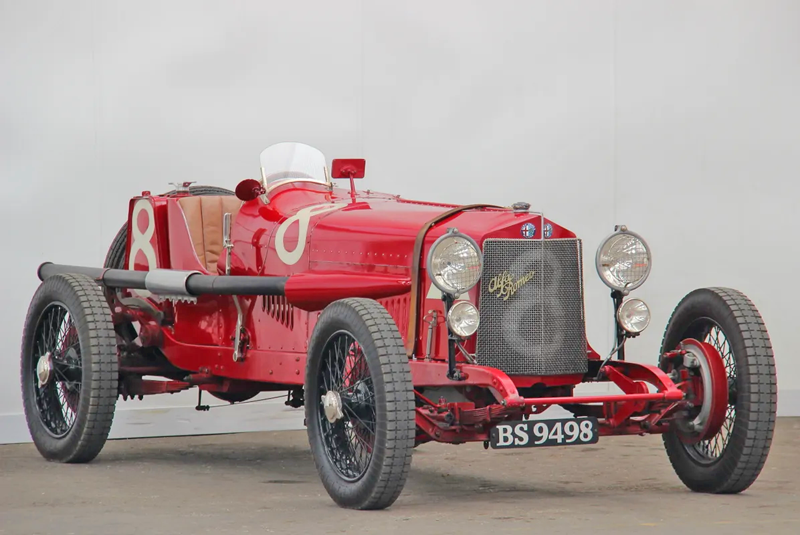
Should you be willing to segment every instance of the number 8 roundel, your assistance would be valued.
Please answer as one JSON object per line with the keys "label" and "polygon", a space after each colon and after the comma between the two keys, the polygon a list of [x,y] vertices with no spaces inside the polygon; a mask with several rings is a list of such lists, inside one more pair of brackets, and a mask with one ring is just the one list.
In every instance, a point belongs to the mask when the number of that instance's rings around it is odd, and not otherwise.
{"label": "number 8 roundel", "polygon": [[[153,269],[158,267],[156,253],[152,243],[152,239],[155,232],[155,219],[152,203],[147,199],[140,199],[135,203],[131,218],[131,245],[129,255],[128,270],[135,270],[137,264],[145,270]],[[145,261],[136,260],[141,251]]]}
{"label": "number 8 roundel", "polygon": [[[131,242],[127,269],[135,270],[138,265],[140,271],[148,271],[158,267],[156,252],[153,246],[152,241],[155,231],[155,217],[153,207],[149,199],[140,199],[134,205],[130,222]],[[152,294],[145,290],[137,290],[132,292],[142,297],[148,297]]]}

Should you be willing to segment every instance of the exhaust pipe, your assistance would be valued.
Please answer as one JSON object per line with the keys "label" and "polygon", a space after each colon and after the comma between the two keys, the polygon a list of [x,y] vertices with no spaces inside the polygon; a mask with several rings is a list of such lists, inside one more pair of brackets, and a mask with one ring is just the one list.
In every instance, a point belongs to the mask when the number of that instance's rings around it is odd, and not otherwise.
{"label": "exhaust pipe", "polygon": [[285,296],[290,304],[306,311],[321,310],[334,301],[350,297],[380,299],[409,293],[412,285],[409,276],[399,275],[355,273],[297,273],[290,277],[278,276],[239,276],[231,275],[219,276],[205,275],[197,271],[184,271],[164,269],[141,271],[95,268],[55,264],[47,262],[38,267],[38,278],[43,281],[57,274],[76,273],[87,275],[106,287],[125,289],[147,290],[156,295],[180,297],[195,297],[204,295],[257,296]]}
{"label": "exhaust pipe", "polygon": [[161,269],[149,271],[141,271],[95,268],[79,266],[59,265],[45,261],[37,270],[38,278],[43,281],[57,274],[76,273],[87,275],[108,287],[146,290],[158,295],[193,297],[210,294],[217,295],[257,295],[284,296],[287,277],[267,276],[222,276],[204,275],[196,271],[184,271]]}

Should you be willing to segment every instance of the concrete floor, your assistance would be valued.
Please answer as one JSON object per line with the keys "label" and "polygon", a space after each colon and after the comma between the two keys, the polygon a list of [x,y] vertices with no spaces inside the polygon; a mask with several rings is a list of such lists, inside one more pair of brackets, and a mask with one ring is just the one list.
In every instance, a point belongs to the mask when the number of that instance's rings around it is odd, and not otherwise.
{"label": "concrete floor", "polygon": [[32,445],[0,446],[0,534],[105,534],[220,534],[273,533],[292,534],[363,533],[367,534],[484,533],[601,533],[766,534],[800,533],[800,419],[780,419],[772,452],[759,480],[746,493],[730,497],[689,493],[674,476],[658,436],[605,438],[596,446],[486,452],[480,444],[453,446],[429,444],[415,450],[411,475],[403,494],[391,509],[378,512],[352,512],[335,507],[319,482],[303,432],[292,431],[215,436],[110,441],[98,458],[88,465],[61,465],[43,461]]}

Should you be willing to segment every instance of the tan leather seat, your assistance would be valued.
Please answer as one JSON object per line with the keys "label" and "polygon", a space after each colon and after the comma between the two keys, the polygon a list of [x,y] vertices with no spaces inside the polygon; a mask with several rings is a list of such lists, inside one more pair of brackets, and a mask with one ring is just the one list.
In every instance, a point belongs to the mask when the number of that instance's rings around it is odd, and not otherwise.
{"label": "tan leather seat", "polygon": [[200,262],[211,274],[217,274],[217,263],[223,248],[223,217],[225,213],[231,213],[233,222],[241,207],[242,202],[236,196],[188,196],[179,198],[178,201],[184,213],[191,238],[195,251]]}

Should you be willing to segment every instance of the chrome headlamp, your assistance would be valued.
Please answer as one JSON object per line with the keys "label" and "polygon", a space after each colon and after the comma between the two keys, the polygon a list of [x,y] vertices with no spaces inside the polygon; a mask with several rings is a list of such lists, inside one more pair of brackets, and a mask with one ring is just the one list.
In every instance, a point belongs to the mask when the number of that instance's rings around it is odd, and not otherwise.
{"label": "chrome headlamp", "polygon": [[626,226],[621,226],[617,231],[605,239],[598,249],[596,256],[596,266],[598,274],[607,286],[622,293],[626,294],[642,285],[649,275],[651,268],[651,253],[645,241],[637,234],[627,230]]}
{"label": "chrome headlamp", "polygon": [[451,307],[447,313],[447,324],[452,332],[461,338],[467,338],[473,335],[477,330],[480,322],[480,318],[478,310],[472,303],[465,301],[458,301]]}
{"label": "chrome headlamp", "polygon": [[459,232],[455,229],[448,229],[448,232],[436,240],[431,247],[427,260],[427,268],[428,274],[435,286],[444,293],[455,297],[468,291],[478,283],[482,274],[483,262],[483,256],[475,240]]}
{"label": "chrome headlamp", "polygon": [[646,329],[650,321],[650,312],[648,307],[645,302],[640,299],[633,298],[625,301],[621,304],[617,312],[617,319],[620,326],[631,335],[637,335]]}

